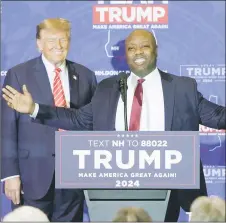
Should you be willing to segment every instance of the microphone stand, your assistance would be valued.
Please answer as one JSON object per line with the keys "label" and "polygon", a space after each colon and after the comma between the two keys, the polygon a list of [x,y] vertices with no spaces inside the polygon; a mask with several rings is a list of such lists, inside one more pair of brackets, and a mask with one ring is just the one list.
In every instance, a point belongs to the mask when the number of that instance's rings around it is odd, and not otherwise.
{"label": "microphone stand", "polygon": [[127,114],[127,79],[126,77],[122,77],[120,81],[120,86],[122,99],[124,103],[124,119],[125,127],[125,131],[128,131],[128,127]]}
{"label": "microphone stand", "polygon": [[124,96],[124,117],[125,127],[125,131],[128,131],[128,127],[127,116],[127,80],[128,79],[124,78],[124,93],[125,91]]}

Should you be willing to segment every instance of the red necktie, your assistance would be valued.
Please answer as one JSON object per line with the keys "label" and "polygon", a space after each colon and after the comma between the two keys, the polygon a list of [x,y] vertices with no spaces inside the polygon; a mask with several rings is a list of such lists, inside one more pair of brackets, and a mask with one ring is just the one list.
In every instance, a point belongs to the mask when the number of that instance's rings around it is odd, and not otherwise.
{"label": "red necktie", "polygon": [[[54,102],[56,107],[66,107],[66,100],[63,89],[62,83],[60,78],[60,74],[61,70],[60,68],[56,68],[55,70],[55,74],[56,74],[54,79],[53,88],[53,92]],[[64,131],[63,129],[59,129],[59,131]]]}
{"label": "red necktie", "polygon": [[61,81],[60,76],[61,69],[60,68],[56,68],[55,71],[55,75],[56,73],[54,80],[53,86],[53,90],[54,102],[56,107],[66,107],[66,101],[64,93],[63,88]]}
{"label": "red necktie", "polygon": [[140,129],[140,123],[141,113],[143,98],[143,90],[142,83],[146,80],[142,79],[139,79],[138,82],[136,89],[134,94],[132,107],[130,119],[129,131],[139,131]]}

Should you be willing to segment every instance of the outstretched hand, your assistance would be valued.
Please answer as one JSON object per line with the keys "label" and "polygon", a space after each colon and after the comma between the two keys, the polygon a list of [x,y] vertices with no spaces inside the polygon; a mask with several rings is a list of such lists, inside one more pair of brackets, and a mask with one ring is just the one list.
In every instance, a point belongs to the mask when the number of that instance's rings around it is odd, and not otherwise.
{"label": "outstretched hand", "polygon": [[8,106],[18,112],[27,114],[31,114],[34,112],[35,104],[33,101],[31,94],[28,91],[25,84],[22,88],[23,92],[23,93],[18,92],[17,90],[12,87],[7,85],[6,87],[2,89],[3,93],[3,97],[7,103]]}

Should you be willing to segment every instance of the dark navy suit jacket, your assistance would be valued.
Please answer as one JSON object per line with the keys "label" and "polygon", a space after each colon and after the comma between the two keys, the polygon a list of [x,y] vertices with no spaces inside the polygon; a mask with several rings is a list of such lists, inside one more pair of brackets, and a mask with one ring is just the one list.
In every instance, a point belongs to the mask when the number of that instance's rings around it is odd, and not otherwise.
{"label": "dark navy suit jacket", "polygon": [[[40,199],[47,193],[52,181],[55,168],[55,131],[58,129],[43,125],[38,125],[30,121],[30,117],[26,115],[20,114],[9,108],[4,100],[2,100],[1,117],[2,122],[1,143],[2,154],[1,163],[1,179],[15,175],[20,175],[25,198],[31,199]],[[25,84],[35,101],[47,105],[54,106],[54,101],[47,73],[41,57],[38,57],[22,64],[16,66],[8,71],[7,75],[4,82],[4,86],[8,84],[21,92],[22,85]],[[95,91],[97,83],[94,73],[87,68],[79,64],[67,60],[66,63],[68,69],[70,93],[70,108],[78,108],[90,103],[92,97]]]}
{"label": "dark navy suit jacket", "polygon": [[[198,92],[197,85],[195,80],[187,77],[181,77],[173,75],[160,71],[163,89],[165,112],[165,131],[199,131],[199,124],[200,124],[217,129],[226,129],[225,118],[226,111],[224,107],[215,104],[203,98],[202,94]],[[80,109],[51,108],[48,106],[40,105],[39,112],[36,121],[38,120],[48,125],[72,130],[76,130],[80,129],[89,130],[104,131],[108,130],[113,131],[115,130],[115,120],[118,101],[120,95],[119,86],[120,75],[103,80],[98,86],[91,103]],[[185,211],[189,211],[192,201],[199,196],[208,194],[207,193],[203,170],[201,163],[200,174],[200,189],[184,190],[172,190],[166,215],[165,221],[177,221],[179,214],[180,205]]]}

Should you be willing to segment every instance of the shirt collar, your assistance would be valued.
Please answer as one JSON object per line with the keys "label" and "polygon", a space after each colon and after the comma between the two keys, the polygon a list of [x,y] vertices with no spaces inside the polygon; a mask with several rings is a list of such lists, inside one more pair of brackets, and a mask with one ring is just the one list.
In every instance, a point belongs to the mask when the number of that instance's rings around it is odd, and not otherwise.
{"label": "shirt collar", "polygon": [[[42,53],[42,60],[46,68],[47,72],[54,72],[56,67],[50,62],[46,59],[44,55]],[[62,70],[60,71],[65,71],[66,65],[66,61],[64,61],[59,68]]]}
{"label": "shirt collar", "polygon": [[[148,83],[146,82],[157,80],[155,79],[160,77],[160,74],[157,68],[157,66],[154,70],[143,78],[142,79],[145,79],[145,82],[143,83]],[[131,73],[131,80],[132,82],[137,84],[137,80],[141,79],[140,77],[139,77],[132,72]]]}

